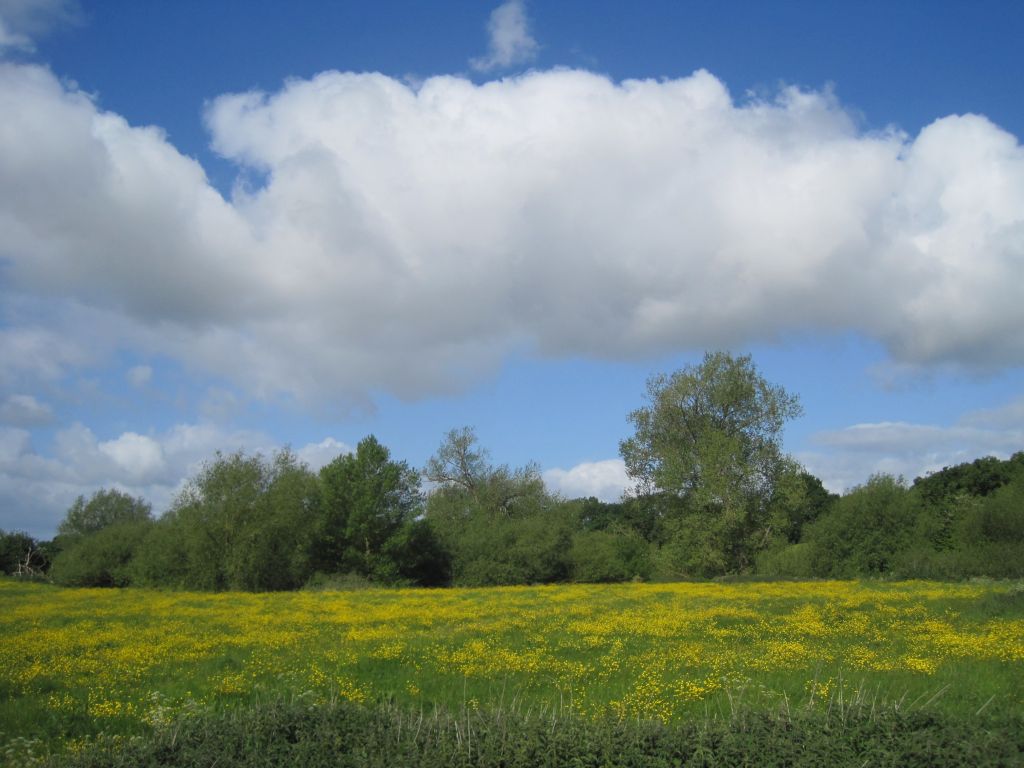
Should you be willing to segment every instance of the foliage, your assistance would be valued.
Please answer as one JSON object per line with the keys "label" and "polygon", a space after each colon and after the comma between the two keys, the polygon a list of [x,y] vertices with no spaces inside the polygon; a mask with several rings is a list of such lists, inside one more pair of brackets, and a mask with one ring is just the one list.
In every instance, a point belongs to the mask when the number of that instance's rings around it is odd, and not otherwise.
{"label": "foliage", "polygon": [[635,436],[620,442],[620,451],[639,494],[662,491],[686,498],[686,518],[674,520],[672,535],[676,540],[667,551],[683,557],[674,566],[683,571],[695,563],[704,574],[748,569],[756,552],[771,543],[771,525],[768,507],[779,477],[792,466],[781,452],[780,438],[784,423],[802,413],[797,398],[762,378],[749,356],[734,357],[726,352],[707,353],[699,366],[689,366],[670,375],[657,375],[648,380],[648,405],[629,414],[635,429]]}
{"label": "foliage", "polygon": [[6,532],[0,529],[0,574],[12,575],[19,572],[22,567],[26,565],[34,571],[42,573],[49,569],[49,560],[44,549],[40,547],[39,543],[25,532],[17,531]]}
{"label": "foliage", "polygon": [[1024,758],[1024,724],[1018,716],[953,718],[928,710],[877,709],[862,702],[838,705],[824,712],[813,710],[775,713],[739,708],[720,718],[708,716],[668,725],[655,721],[577,718],[572,711],[533,712],[521,709],[412,710],[383,701],[366,707],[338,699],[312,705],[302,698],[279,697],[234,710],[203,709],[158,728],[151,736],[125,744],[107,739],[54,761],[55,766],[98,768],[129,765],[141,768],[188,765],[215,765],[225,768],[324,767],[342,765],[358,768],[401,766],[412,768],[531,768],[538,766],[603,766],[607,768],[680,765],[750,765],[769,767],[891,765],[914,766],[1010,766]]}
{"label": "foliage", "polygon": [[146,522],[152,520],[151,505],[141,498],[136,498],[115,489],[106,489],[95,492],[87,502],[84,496],[79,496],[67,511],[65,518],[58,527],[58,533],[61,538],[72,541],[77,538],[97,533],[108,526],[124,523]]}
{"label": "foliage", "polygon": [[50,570],[50,575],[54,582],[65,586],[88,587],[124,587],[132,583],[134,557],[153,525],[151,520],[144,519],[111,524],[88,536],[84,536],[71,546],[56,556]]}
{"label": "foliage", "polygon": [[[315,569],[328,572],[353,572],[385,581],[396,581],[402,569],[394,557],[406,553],[413,531],[403,532],[403,527],[411,525],[420,508],[419,475],[404,462],[392,461],[388,449],[370,436],[360,441],[354,453],[340,456],[322,468],[319,475],[321,502],[313,544]],[[416,571],[423,566],[410,565],[407,570]]]}
{"label": "foliage", "polygon": [[[259,455],[247,456],[241,452],[228,455],[219,454],[190,481],[161,523],[153,549],[160,550],[160,543],[168,546],[164,553],[182,564],[166,574],[170,585],[199,589],[228,589],[261,590],[292,589],[301,586],[309,577],[310,522],[316,514],[319,497],[316,477],[286,449],[267,461]],[[150,573],[149,582],[161,582],[160,573]]]}
{"label": "foliage", "polygon": [[486,451],[479,446],[474,431],[469,427],[450,431],[433,457],[428,462],[424,474],[435,487],[427,502],[426,519],[450,558],[450,582],[457,585],[474,586],[505,584],[525,584],[567,580],[570,574],[569,549],[575,523],[574,508],[559,503],[547,493],[536,464],[511,471],[507,466],[491,466]]}
{"label": "foliage", "polygon": [[806,538],[813,544],[813,567],[816,575],[848,577],[860,575],[883,575],[891,572],[898,553],[908,548],[911,542],[919,507],[917,495],[908,490],[902,480],[881,473],[869,479],[867,483],[852,490],[837,501],[830,514],[823,517],[809,527]]}
{"label": "foliage", "polygon": [[1024,451],[1013,454],[1009,460],[1001,460],[992,456],[978,458],[972,462],[944,468],[940,471],[921,477],[916,478],[913,485],[927,504],[939,504],[961,495],[976,497],[987,496],[1016,478],[1024,478]]}
{"label": "foliage", "polygon": [[649,579],[652,573],[651,546],[634,529],[612,526],[607,529],[578,531],[573,537],[570,554],[573,580],[578,582],[605,583],[626,581],[634,579]]}

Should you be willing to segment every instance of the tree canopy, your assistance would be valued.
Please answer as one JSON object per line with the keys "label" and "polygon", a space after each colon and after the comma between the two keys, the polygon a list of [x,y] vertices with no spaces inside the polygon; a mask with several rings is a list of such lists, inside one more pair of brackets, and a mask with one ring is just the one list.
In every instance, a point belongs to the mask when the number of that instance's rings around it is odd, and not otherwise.
{"label": "tree canopy", "polygon": [[777,483],[782,474],[796,470],[781,451],[781,435],[784,424],[802,413],[798,398],[761,377],[750,356],[734,356],[725,352],[707,353],[700,365],[686,367],[674,373],[654,375],[647,383],[648,404],[629,414],[636,434],[620,443],[620,451],[638,494],[664,492],[682,497],[686,504],[687,515],[674,522],[678,567],[710,574],[747,568],[755,551],[768,545],[773,532],[767,509]]}

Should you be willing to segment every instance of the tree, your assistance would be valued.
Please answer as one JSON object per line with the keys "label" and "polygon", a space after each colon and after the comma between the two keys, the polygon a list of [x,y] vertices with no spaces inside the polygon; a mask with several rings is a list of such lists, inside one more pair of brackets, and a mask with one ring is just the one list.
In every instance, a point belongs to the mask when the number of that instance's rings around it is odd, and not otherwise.
{"label": "tree", "polygon": [[532,463],[518,469],[489,465],[487,452],[478,445],[474,431],[467,427],[449,431],[436,453],[427,463],[424,474],[434,486],[427,503],[427,520],[451,558],[451,581],[459,585],[523,584],[568,579],[570,569],[569,552],[576,509],[560,504],[547,493],[537,466]]}
{"label": "tree", "polygon": [[685,499],[685,519],[676,520],[674,535],[679,541],[678,552],[688,551],[686,567],[708,574],[749,568],[755,553],[768,545],[774,532],[768,507],[779,477],[795,466],[781,451],[781,432],[786,422],[802,414],[798,398],[761,377],[749,356],[734,357],[726,352],[707,353],[699,366],[689,366],[670,375],[655,375],[647,382],[648,405],[632,412],[629,417],[635,428],[635,436],[620,442],[620,451],[638,494],[665,492]]}
{"label": "tree", "polygon": [[920,503],[918,494],[908,490],[902,479],[883,474],[873,476],[863,485],[853,488],[835,503],[829,512],[808,526],[805,537],[812,547],[811,560],[815,575],[846,577],[887,574],[892,571],[898,555],[912,544]]}
{"label": "tree", "polygon": [[[175,585],[197,589],[281,590],[299,587],[309,576],[310,535],[319,500],[315,475],[287,449],[277,453],[269,463],[261,455],[247,456],[240,452],[225,456],[218,453],[183,490],[141,551],[156,561],[182,563],[167,575]],[[159,572],[140,564],[148,582],[159,580]],[[172,547],[167,557],[160,551]]]}
{"label": "tree", "polygon": [[389,451],[371,435],[359,442],[355,452],[338,457],[321,469],[319,477],[322,504],[318,526],[315,562],[318,570],[330,572],[354,571],[364,576],[393,580],[399,577],[401,569],[392,554],[403,549],[395,542],[389,543],[403,528],[414,520],[422,501],[419,489],[419,474],[405,463],[392,460]]}
{"label": "tree", "polygon": [[37,541],[26,533],[21,531],[6,532],[0,529],[0,574],[40,574],[46,571],[49,564]]}
{"label": "tree", "polygon": [[80,538],[76,543],[56,556],[51,567],[51,576],[56,583],[67,586],[90,587],[125,587],[133,582],[133,558],[154,524],[150,518],[113,523],[106,526],[94,533]]}
{"label": "tree", "polygon": [[94,534],[109,526],[124,523],[147,522],[152,521],[151,506],[141,498],[136,498],[115,489],[103,489],[93,494],[87,502],[83,496],[79,496],[67,511],[65,518],[59,525],[58,534],[63,537],[73,538]]}
{"label": "tree", "polygon": [[508,516],[517,515],[517,507],[526,508],[539,497],[546,494],[538,465],[531,463],[514,471],[504,465],[495,467],[489,464],[488,452],[479,446],[475,432],[470,426],[449,431],[435,455],[428,460],[424,474],[430,482],[449,493],[473,500],[477,505]]}

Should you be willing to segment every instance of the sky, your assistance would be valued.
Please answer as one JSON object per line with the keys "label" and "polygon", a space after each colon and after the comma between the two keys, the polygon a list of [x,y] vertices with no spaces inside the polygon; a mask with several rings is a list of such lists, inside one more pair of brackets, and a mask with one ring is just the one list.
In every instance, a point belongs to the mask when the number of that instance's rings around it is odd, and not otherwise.
{"label": "sky", "polygon": [[787,425],[783,448],[838,493],[881,471],[912,478],[985,455],[1005,457],[1024,448],[1024,60],[1024,5],[1014,0],[963,2],[605,2],[356,2],[0,0],[0,527],[48,538],[76,496],[111,487],[145,497],[158,515],[216,451],[272,452],[287,445],[315,470],[372,433],[399,459],[421,468],[450,429],[471,425],[495,464],[537,464],[553,492],[615,500],[630,483],[617,452],[651,375],[699,363],[707,349],[751,355],[763,377],[800,396],[805,414]]}

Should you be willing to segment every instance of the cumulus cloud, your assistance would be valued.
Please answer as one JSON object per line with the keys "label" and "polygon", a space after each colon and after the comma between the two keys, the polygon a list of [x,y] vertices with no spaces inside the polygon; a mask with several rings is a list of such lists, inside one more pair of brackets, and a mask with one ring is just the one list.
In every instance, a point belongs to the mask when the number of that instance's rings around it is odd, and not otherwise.
{"label": "cumulus cloud", "polygon": [[539,46],[530,33],[528,20],[523,0],[509,0],[498,7],[491,13],[487,27],[489,38],[489,47],[487,55],[470,61],[472,68],[478,71],[488,71],[501,68],[507,68],[533,60],[537,53]]}
{"label": "cumulus cloud", "polygon": [[[267,456],[279,448],[271,438],[259,432],[226,429],[209,423],[180,424],[162,432],[143,435],[129,431],[106,440],[100,440],[91,429],[78,422],[56,432],[52,451],[44,455],[33,447],[30,432],[24,429],[0,426],[0,529],[23,530],[40,537],[51,537],[67,509],[78,495],[88,496],[102,488],[116,488],[149,501],[158,515],[166,510],[185,483],[219,452],[226,453],[242,450]],[[329,437],[321,441],[300,447],[295,454],[316,469],[340,453],[350,450],[346,444]]]}
{"label": "cumulus cloud", "polygon": [[0,405],[0,423],[21,427],[46,425],[53,419],[53,412],[49,405],[39,402],[34,396],[25,394],[14,394],[7,397]]}
{"label": "cumulus cloud", "polygon": [[92,313],[104,322],[73,325],[71,347],[45,319],[0,331],[0,347],[11,367],[54,377],[104,346],[163,356],[240,386],[248,395],[353,404],[385,391],[406,399],[456,390],[494,371],[511,353],[624,359],[694,348],[744,346],[808,329],[858,332],[882,341],[900,365],[994,368],[1024,364],[1024,304],[1018,295],[1024,246],[1024,152],[1014,137],[978,115],[944,116],[912,138],[897,131],[864,132],[830,93],[783,89],[773,101],[738,101],[708,71],[673,80],[615,81],[586,71],[552,70],[478,85],[457,77],[433,77],[413,86],[379,74],[328,73],[289,82],[277,93],[235,93],[212,100],[205,116],[216,152],[267,182],[257,190],[241,185],[226,200],[210,185],[200,164],[178,152],[158,128],[132,126],[38,67],[0,63],[0,252],[9,291]]}
{"label": "cumulus cloud", "polygon": [[905,477],[908,481],[931,472],[988,455],[1006,458],[1013,453],[1024,449],[1024,397],[998,408],[966,412],[950,425],[921,424],[905,422],[887,422],[855,424],[842,429],[822,432],[812,436],[813,449],[796,457],[831,490],[839,492],[864,482],[874,473],[885,473]]}
{"label": "cumulus cloud", "polygon": [[339,441],[332,437],[328,437],[317,443],[311,443],[297,450],[295,455],[313,470],[318,471],[324,466],[339,456],[352,453],[352,448],[348,445]]}
{"label": "cumulus cloud", "polygon": [[550,491],[559,493],[567,498],[594,497],[607,502],[619,501],[623,494],[632,484],[627,474],[624,462],[620,459],[609,459],[600,461],[581,463],[569,469],[554,468],[543,472],[544,482]]}

